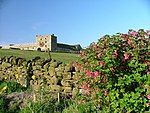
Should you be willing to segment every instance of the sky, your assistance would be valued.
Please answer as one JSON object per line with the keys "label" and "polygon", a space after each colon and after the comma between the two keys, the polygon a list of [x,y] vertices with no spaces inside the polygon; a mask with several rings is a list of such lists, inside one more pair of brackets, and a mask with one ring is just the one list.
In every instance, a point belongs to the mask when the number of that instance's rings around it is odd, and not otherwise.
{"label": "sky", "polygon": [[35,35],[55,34],[59,43],[72,44],[80,44],[83,48],[88,46],[93,42],[97,42],[100,37],[107,34],[112,35],[119,32],[123,33],[127,33],[129,29],[137,30],[140,29],[150,30],[150,0],[0,0],[0,45],[11,44],[31,43],[35,42]]}

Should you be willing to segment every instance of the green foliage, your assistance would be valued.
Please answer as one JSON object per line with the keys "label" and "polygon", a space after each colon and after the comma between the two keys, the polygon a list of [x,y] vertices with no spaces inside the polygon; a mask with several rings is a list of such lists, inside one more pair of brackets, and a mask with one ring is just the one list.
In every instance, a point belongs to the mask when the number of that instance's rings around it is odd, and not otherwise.
{"label": "green foliage", "polygon": [[26,106],[21,109],[20,113],[34,113],[32,112],[37,113],[62,113],[62,112],[69,104],[70,100],[66,99],[61,99],[59,103],[58,104],[58,100],[53,98],[50,99],[49,97],[49,99],[41,101],[34,102],[30,101],[28,102]]}
{"label": "green foliage", "polygon": [[81,85],[82,91],[79,95],[78,98],[81,104],[89,102],[93,103],[94,109],[101,111],[110,112],[139,112],[150,111],[150,31],[145,31],[141,29],[137,31],[130,30],[127,34],[116,33],[118,34],[112,36],[106,35],[99,39],[98,43],[93,43],[88,47],[85,50],[81,51],[79,62],[73,63],[81,79],[80,83]]}
{"label": "green foliage", "polygon": [[[26,91],[27,89],[27,88],[23,86],[18,83],[12,81],[8,81],[4,80],[5,81],[1,81],[0,86],[0,91],[2,92],[3,89],[3,92],[8,93],[17,92]],[[4,88],[5,88],[5,89],[4,90]]]}

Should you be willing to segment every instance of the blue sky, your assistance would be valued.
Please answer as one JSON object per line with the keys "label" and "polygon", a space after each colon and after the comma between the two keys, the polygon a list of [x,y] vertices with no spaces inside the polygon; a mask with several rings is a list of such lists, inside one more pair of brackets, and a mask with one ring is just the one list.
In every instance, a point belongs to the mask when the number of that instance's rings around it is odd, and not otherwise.
{"label": "blue sky", "polygon": [[62,43],[71,44],[81,44],[82,48],[88,46],[90,43],[95,42],[102,36],[106,34],[110,34],[110,35],[114,34],[118,32],[125,33],[130,29],[138,30],[142,28],[146,30],[150,29],[150,0],[0,0],[0,45],[12,43],[16,44],[19,43],[30,43],[35,42],[35,35],[51,34],[55,34],[58,38],[58,42]]}

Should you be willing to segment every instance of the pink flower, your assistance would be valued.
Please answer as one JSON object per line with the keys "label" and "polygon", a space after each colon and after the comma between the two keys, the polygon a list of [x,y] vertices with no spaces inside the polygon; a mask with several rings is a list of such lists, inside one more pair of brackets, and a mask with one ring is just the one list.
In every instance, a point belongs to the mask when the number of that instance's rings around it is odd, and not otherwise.
{"label": "pink flower", "polygon": [[117,54],[118,56],[118,54],[117,50],[114,50],[116,56]]}
{"label": "pink flower", "polygon": [[100,52],[98,55],[99,59],[102,55]]}
{"label": "pink flower", "polygon": [[86,100],[82,100],[82,104],[86,104]]}
{"label": "pink flower", "polygon": [[95,43],[92,44],[94,45],[92,46],[97,47],[97,44]]}
{"label": "pink flower", "polygon": [[95,88],[95,91],[98,92],[100,90],[97,88]]}
{"label": "pink flower", "polygon": [[93,93],[92,92],[91,97],[94,97],[96,95]]}
{"label": "pink flower", "polygon": [[77,65],[76,70],[78,70],[82,67],[80,66],[78,66]]}
{"label": "pink flower", "polygon": [[83,93],[87,93],[90,92],[90,89],[85,89],[87,90],[82,90]]}
{"label": "pink flower", "polygon": [[87,62],[85,63],[86,67],[89,63]]}
{"label": "pink flower", "polygon": [[150,33],[150,30],[147,30],[147,33]]}
{"label": "pink flower", "polygon": [[124,54],[125,59],[124,57],[125,60],[129,59],[129,54],[125,53]]}
{"label": "pink flower", "polygon": [[131,44],[131,40],[129,38],[128,40],[128,44],[130,45]]}
{"label": "pink flower", "polygon": [[97,72],[94,72],[95,77],[96,76],[99,76],[99,72],[95,71]]}
{"label": "pink flower", "polygon": [[104,62],[103,63],[102,61],[98,63],[100,64],[98,65],[103,66]]}
{"label": "pink flower", "polygon": [[104,95],[107,96],[108,94],[107,90],[104,90]]}
{"label": "pink flower", "polygon": [[84,56],[83,55],[82,59],[86,59],[88,57]]}
{"label": "pink flower", "polygon": [[136,37],[137,33],[136,31],[132,31],[131,33],[134,37],[135,35]]}
{"label": "pink flower", "polygon": [[100,37],[103,38],[105,38],[105,36]]}
{"label": "pink flower", "polygon": [[131,53],[131,56],[134,56],[134,53]]}
{"label": "pink flower", "polygon": [[150,94],[148,94],[147,97],[150,101]]}
{"label": "pink flower", "polygon": [[84,51],[80,50],[80,54],[84,53],[82,52]]}
{"label": "pink flower", "polygon": [[150,101],[148,104],[147,102],[147,107],[149,107],[150,105]]}
{"label": "pink flower", "polygon": [[81,104],[81,102],[82,101],[78,100],[78,104]]}
{"label": "pink flower", "polygon": [[88,83],[87,88],[90,88],[90,84],[89,85]]}
{"label": "pink flower", "polygon": [[142,54],[140,57],[141,59],[145,57],[143,56]]}
{"label": "pink flower", "polygon": [[101,50],[101,48],[96,48],[97,51]]}

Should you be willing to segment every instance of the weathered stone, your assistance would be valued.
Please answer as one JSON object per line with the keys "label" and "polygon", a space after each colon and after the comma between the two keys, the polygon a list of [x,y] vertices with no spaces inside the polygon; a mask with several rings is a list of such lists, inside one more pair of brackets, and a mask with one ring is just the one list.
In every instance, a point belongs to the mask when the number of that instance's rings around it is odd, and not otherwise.
{"label": "weathered stone", "polygon": [[48,63],[47,63],[43,66],[45,71],[48,71],[48,69],[50,65],[49,61]]}
{"label": "weathered stone", "polygon": [[79,76],[75,73],[74,75],[73,73],[72,79],[75,80],[79,80]]}
{"label": "weathered stone", "polygon": [[56,76],[62,76],[63,74],[63,72],[58,72],[57,71]]}
{"label": "weathered stone", "polygon": [[50,66],[56,68],[58,66],[58,62],[54,62],[50,64]]}
{"label": "weathered stone", "polygon": [[51,70],[49,72],[50,76],[55,76],[55,71]]}
{"label": "weathered stone", "polygon": [[70,87],[63,87],[65,93],[72,93],[72,88]]}
{"label": "weathered stone", "polygon": [[[14,81],[21,84],[25,86],[28,86],[30,81],[30,86],[36,91],[41,90],[41,88],[44,88],[44,90],[47,86],[48,91],[56,92],[60,92],[66,94],[70,93],[71,94],[75,95],[77,91],[75,91],[79,88],[78,79],[79,79],[77,75],[73,69],[72,68],[71,64],[67,64],[59,62],[54,61],[56,60],[51,60],[51,61],[40,59],[34,60],[30,61],[32,60],[27,61],[24,59],[16,57],[3,57],[5,58],[3,61],[2,59],[4,58],[0,58],[2,62],[2,64],[0,64],[0,80],[4,80],[6,77],[8,81],[9,80]],[[32,79],[33,76],[35,76],[35,79]],[[7,59],[8,62],[5,62],[6,60]],[[74,88],[73,90],[71,89]],[[64,92],[61,92],[62,91]]]}
{"label": "weathered stone", "polygon": [[71,64],[67,64],[65,67],[65,71],[67,72],[71,72],[73,70],[73,66]]}
{"label": "weathered stone", "polygon": [[65,80],[63,78],[61,82],[62,86],[71,86],[70,82],[69,82]]}
{"label": "weathered stone", "polygon": [[50,83],[53,85],[57,85],[58,84],[58,80],[56,76],[54,76],[50,79]]}
{"label": "weathered stone", "polygon": [[55,92],[60,92],[61,91],[61,87],[58,85],[50,85],[51,90]]}
{"label": "weathered stone", "polygon": [[73,88],[72,93],[73,96],[76,96],[79,91],[78,88]]}
{"label": "weathered stone", "polygon": [[12,66],[12,64],[4,62],[3,61],[2,65],[4,68],[8,68]]}
{"label": "weathered stone", "polygon": [[66,73],[63,74],[63,79],[71,79],[71,72],[68,72]]}
{"label": "weathered stone", "polygon": [[41,70],[42,68],[42,66],[40,65],[35,65],[34,67],[33,65],[33,70]]}

